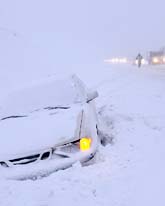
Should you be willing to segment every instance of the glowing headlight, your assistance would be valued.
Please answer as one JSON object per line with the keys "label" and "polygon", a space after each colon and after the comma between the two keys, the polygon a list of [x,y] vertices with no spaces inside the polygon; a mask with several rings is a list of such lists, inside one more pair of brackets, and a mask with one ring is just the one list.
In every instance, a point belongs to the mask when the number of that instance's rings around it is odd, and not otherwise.
{"label": "glowing headlight", "polygon": [[91,145],[91,139],[89,138],[85,138],[87,137],[83,138],[80,140],[80,150],[82,151],[86,151],[90,149]]}
{"label": "glowing headlight", "polygon": [[91,138],[85,137],[83,138],[82,138],[78,140],[71,142],[55,148],[54,153],[55,154],[63,154],[68,155],[72,153],[73,154],[78,152],[81,151],[83,152],[89,150],[91,147],[91,142],[92,142]]}
{"label": "glowing headlight", "polygon": [[156,63],[154,64],[159,63],[159,59],[155,57],[155,58],[152,59],[153,63]]}

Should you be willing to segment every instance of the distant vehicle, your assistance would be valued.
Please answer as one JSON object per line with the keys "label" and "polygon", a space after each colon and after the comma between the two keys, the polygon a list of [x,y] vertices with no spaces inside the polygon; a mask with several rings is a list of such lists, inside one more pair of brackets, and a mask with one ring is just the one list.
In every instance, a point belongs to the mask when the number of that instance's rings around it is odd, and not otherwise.
{"label": "distant vehicle", "polygon": [[73,75],[72,77],[67,79],[49,80],[11,94],[0,106],[0,134],[1,138],[0,149],[0,176],[5,178],[24,179],[33,178],[39,176],[45,176],[57,170],[66,168],[78,161],[83,163],[93,158],[97,150],[98,142],[99,142],[97,134],[97,118],[94,99],[99,95],[96,91],[89,91],[81,80],[77,76]]}
{"label": "distant vehicle", "polygon": [[153,51],[149,52],[148,59],[149,64],[152,65],[160,65],[165,64],[165,50],[163,49],[158,51]]}

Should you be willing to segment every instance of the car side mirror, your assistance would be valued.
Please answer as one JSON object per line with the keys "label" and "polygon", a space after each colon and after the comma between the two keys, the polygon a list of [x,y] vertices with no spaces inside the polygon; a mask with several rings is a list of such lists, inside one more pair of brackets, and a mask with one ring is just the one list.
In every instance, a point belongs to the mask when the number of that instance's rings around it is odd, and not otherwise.
{"label": "car side mirror", "polygon": [[87,103],[88,103],[93,100],[99,96],[97,91],[91,91],[93,92],[89,92],[87,95]]}

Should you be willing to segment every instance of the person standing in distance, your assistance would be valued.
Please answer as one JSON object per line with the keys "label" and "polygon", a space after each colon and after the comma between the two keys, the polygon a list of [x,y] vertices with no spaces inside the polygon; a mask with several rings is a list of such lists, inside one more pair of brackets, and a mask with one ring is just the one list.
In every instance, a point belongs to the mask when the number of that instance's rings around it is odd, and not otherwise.
{"label": "person standing in distance", "polygon": [[139,53],[136,58],[138,67],[140,68],[142,64],[142,60],[143,58],[141,54]]}

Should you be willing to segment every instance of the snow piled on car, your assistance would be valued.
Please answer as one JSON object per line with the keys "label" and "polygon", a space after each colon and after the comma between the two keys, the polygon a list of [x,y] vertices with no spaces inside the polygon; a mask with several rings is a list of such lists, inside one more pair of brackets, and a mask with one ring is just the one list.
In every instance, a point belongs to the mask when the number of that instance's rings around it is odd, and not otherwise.
{"label": "snow piled on car", "polygon": [[97,89],[99,93],[99,97],[96,102],[97,104],[98,116],[103,125],[100,129],[106,134],[107,140],[113,139],[113,144],[106,144],[106,148],[101,146],[95,160],[95,164],[83,168],[78,162],[69,169],[57,172],[45,178],[38,177],[36,181],[29,180],[25,181],[9,181],[1,179],[0,183],[0,205],[10,206],[11,205],[16,206],[20,205],[31,206],[40,206],[69,205],[75,206],[80,205],[90,205],[94,206],[107,205],[119,206],[123,205],[130,206],[148,205],[152,206],[159,205],[164,205],[165,201],[164,194],[165,180],[164,178],[165,168],[163,164],[165,153],[165,141],[164,137],[165,131],[165,109],[164,111],[165,99],[164,91],[165,89],[165,72],[164,68],[155,67],[151,68],[148,67],[139,69],[135,67],[111,67],[103,67],[77,71],[78,74],[88,85]]}
{"label": "snow piled on car", "polygon": [[3,99],[0,104],[0,115],[1,119],[4,118],[12,116],[26,116],[30,113],[40,110],[44,109],[48,109],[54,107],[70,107],[74,104],[79,103],[83,103],[85,102],[87,97],[85,85],[82,85],[81,80],[74,74],[69,77],[61,77],[61,75],[58,75],[41,81],[37,81],[37,83],[33,83],[30,87],[26,87],[22,89],[14,91],[13,92],[6,95],[6,98]]}

